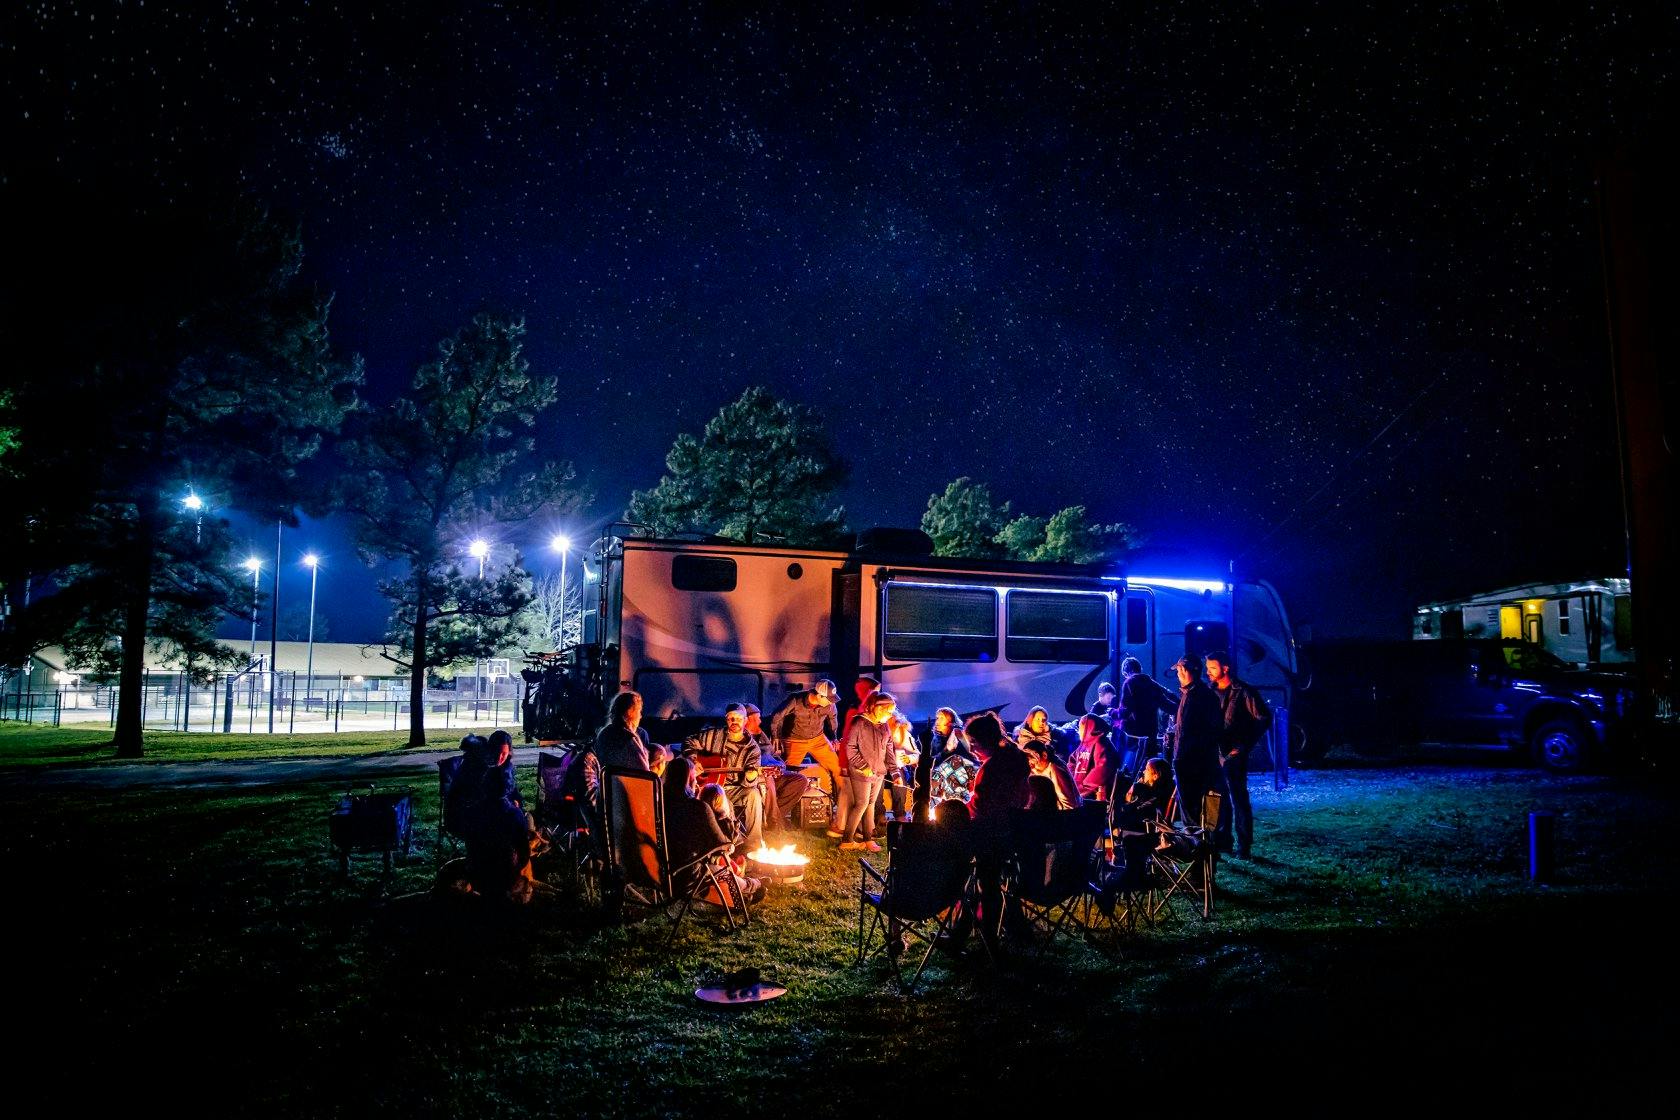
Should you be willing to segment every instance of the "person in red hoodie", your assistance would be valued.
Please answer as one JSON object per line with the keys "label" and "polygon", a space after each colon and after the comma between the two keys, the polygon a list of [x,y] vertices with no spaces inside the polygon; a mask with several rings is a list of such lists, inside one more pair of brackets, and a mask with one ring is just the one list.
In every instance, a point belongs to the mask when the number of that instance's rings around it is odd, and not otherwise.
{"label": "person in red hoodie", "polygon": [[980,889],[979,929],[983,940],[995,957],[999,948],[999,934],[1003,918],[1002,876],[1010,845],[1012,813],[1026,806],[1030,785],[1031,770],[1026,755],[1009,739],[997,714],[988,712],[969,720],[963,732],[982,763],[973,783],[969,810],[974,824],[973,835],[976,853],[976,871]]}

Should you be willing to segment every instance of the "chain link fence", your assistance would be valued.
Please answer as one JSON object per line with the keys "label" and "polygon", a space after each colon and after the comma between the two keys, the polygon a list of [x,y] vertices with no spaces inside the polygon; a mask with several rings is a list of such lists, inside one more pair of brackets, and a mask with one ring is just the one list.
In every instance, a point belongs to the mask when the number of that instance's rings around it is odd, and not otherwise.
{"label": "chain link fence", "polygon": [[[294,734],[347,731],[398,730],[406,724],[412,702],[407,679],[354,682],[338,676],[309,678],[300,672],[244,671],[217,675],[211,682],[194,683],[177,674],[147,675],[142,688],[142,723],[147,730],[231,733]],[[0,720],[52,726],[114,726],[120,689],[114,685],[69,685],[46,689],[28,689],[21,677],[0,693]],[[428,725],[472,727],[521,723],[522,682],[516,679],[490,680],[476,691],[468,678],[461,689],[425,689],[424,698]]]}

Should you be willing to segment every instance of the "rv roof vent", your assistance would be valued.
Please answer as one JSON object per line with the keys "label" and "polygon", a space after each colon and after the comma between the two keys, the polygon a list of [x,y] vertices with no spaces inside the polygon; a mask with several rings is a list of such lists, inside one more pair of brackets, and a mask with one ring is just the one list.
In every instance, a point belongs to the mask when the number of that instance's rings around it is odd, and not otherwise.
{"label": "rv roof vent", "polygon": [[933,555],[934,548],[933,539],[919,529],[887,527],[877,527],[864,530],[857,534],[855,548],[856,552],[909,557],[924,557]]}

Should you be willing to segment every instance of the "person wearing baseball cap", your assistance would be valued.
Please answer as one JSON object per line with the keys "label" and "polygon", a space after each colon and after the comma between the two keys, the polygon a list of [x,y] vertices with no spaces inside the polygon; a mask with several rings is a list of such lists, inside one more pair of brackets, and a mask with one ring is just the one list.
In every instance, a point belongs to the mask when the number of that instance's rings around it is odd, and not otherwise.
{"label": "person wearing baseball cap", "polygon": [[837,734],[836,705],[840,693],[832,680],[818,679],[812,688],[792,694],[779,706],[770,718],[769,731],[773,747],[791,772],[799,772],[808,756],[816,761],[825,790],[833,801],[837,799],[840,782],[840,762],[833,745]]}

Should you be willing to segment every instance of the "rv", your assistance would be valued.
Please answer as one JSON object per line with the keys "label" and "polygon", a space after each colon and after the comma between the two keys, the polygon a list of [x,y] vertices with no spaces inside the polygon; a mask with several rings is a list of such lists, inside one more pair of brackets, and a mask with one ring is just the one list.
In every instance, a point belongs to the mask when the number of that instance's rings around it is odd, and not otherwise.
{"label": "rv", "polygon": [[751,701],[767,712],[822,677],[846,684],[862,673],[875,676],[913,719],[926,718],[945,705],[965,716],[992,710],[1011,723],[1042,704],[1056,721],[1085,713],[1101,681],[1119,681],[1122,658],[1136,656],[1148,673],[1169,682],[1176,658],[1228,648],[1241,676],[1265,690],[1274,706],[1288,705],[1295,652],[1282,602],[1268,585],[1138,574],[1105,567],[933,558],[920,534],[894,534],[890,539],[906,548],[890,555],[869,546],[866,533],[855,550],[825,550],[706,541],[608,537],[597,543],[594,556],[599,591],[592,637],[604,690],[634,689],[644,695],[646,719],[662,728],[716,715],[731,701]]}
{"label": "rv", "polygon": [[1521,585],[1454,600],[1424,604],[1416,609],[1413,622],[1414,639],[1492,639],[1521,640],[1544,649],[1577,668],[1634,661],[1631,627],[1631,595],[1629,579],[1612,578],[1565,583]]}

